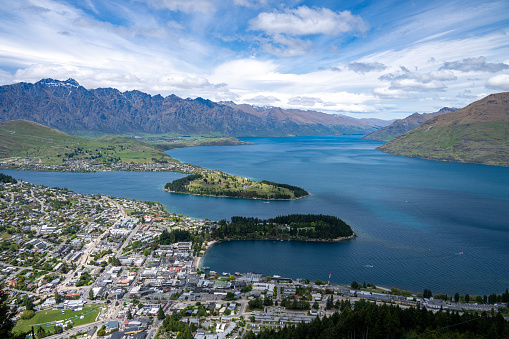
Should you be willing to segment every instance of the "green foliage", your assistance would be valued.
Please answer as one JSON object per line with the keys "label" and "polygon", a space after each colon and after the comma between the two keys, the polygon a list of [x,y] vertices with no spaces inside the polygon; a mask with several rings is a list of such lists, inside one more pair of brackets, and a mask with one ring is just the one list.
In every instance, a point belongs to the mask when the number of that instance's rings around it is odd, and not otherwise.
{"label": "green foliage", "polygon": [[20,317],[22,318],[20,319],[26,320],[31,319],[33,316],[34,318],[35,312],[32,310],[26,310],[22,312]]}
{"label": "green foliage", "polygon": [[309,195],[309,193],[305,190],[299,187],[286,184],[282,184],[268,181],[266,180],[262,180],[262,183],[273,186],[282,188],[286,188],[294,193],[295,198],[297,198]]}
{"label": "green foliage", "polygon": [[302,197],[310,194],[301,188],[294,186],[266,181],[256,182],[246,178],[229,175],[224,173],[218,174],[193,174],[166,184],[165,189],[172,192],[213,196],[253,199],[278,199],[287,200]]}
{"label": "green foliage", "polygon": [[25,338],[26,333],[22,333],[14,334],[13,329],[15,324],[13,320],[11,320],[15,315],[9,310],[9,306],[7,304],[8,293],[7,293],[0,289],[0,338],[19,339]]}
{"label": "green foliage", "polygon": [[272,299],[268,298],[263,298],[265,299],[260,298],[256,298],[254,299],[249,301],[248,304],[250,309],[261,309],[265,307],[266,306],[272,306],[273,304],[273,303]]}
{"label": "green foliage", "polygon": [[118,162],[129,163],[146,163],[160,162],[177,162],[162,151],[148,144],[129,138],[113,135],[91,140],[71,135],[31,122],[20,120],[0,122],[0,143],[3,147],[0,151],[0,158],[13,157],[20,157],[30,159],[33,163],[58,166],[70,161],[78,160],[96,164],[103,164],[107,165]]}
{"label": "green foliage", "polygon": [[0,183],[8,183],[15,184],[17,182],[16,179],[11,176],[1,173],[0,174]]}
{"label": "green foliage", "polygon": [[165,229],[161,234],[159,237],[159,244],[162,245],[167,245],[172,244],[178,242],[184,242],[191,241],[191,235],[189,231],[187,230],[175,229],[169,232]]}
{"label": "green foliage", "polygon": [[167,316],[164,320],[162,325],[164,329],[168,332],[179,332],[178,338],[193,338],[192,333],[197,330],[194,324],[189,325],[181,321],[180,322],[181,314],[175,314],[171,316]]}
{"label": "green foliage", "polygon": [[509,334],[509,323],[499,314],[492,317],[483,314],[448,312],[440,311],[436,313],[419,308],[402,309],[397,306],[387,305],[378,306],[372,303],[364,301],[355,303],[355,309],[351,310],[350,303],[341,301],[341,313],[335,313],[329,317],[316,318],[308,324],[303,323],[284,327],[280,329],[265,328],[255,335],[252,331],[245,334],[244,339],[253,339],[318,338],[322,339],[337,338],[403,338],[421,336],[425,338],[507,338]]}
{"label": "green foliage", "polygon": [[309,310],[311,307],[309,302],[302,300],[292,299],[294,300],[283,298],[280,305],[289,309]]}
{"label": "green foliage", "polygon": [[211,235],[212,239],[286,239],[305,240],[310,239],[331,240],[354,235],[352,229],[343,221],[337,217],[325,215],[312,215],[294,214],[264,220],[256,218],[238,217],[232,217],[230,222],[222,220],[218,223],[219,227],[212,230]]}
{"label": "green foliage", "polygon": [[117,266],[115,267],[121,266],[121,264],[120,260],[116,257],[112,257],[111,260],[111,262],[110,262],[112,266]]}
{"label": "green foliage", "polygon": [[163,310],[161,306],[160,306],[158,310],[157,317],[160,321],[161,320],[165,319],[165,315]]}
{"label": "green foliage", "polygon": [[182,178],[174,180],[174,181],[166,183],[165,185],[165,189],[173,192],[186,193],[187,191],[187,185],[194,181],[202,178],[203,176],[200,174],[193,174]]}

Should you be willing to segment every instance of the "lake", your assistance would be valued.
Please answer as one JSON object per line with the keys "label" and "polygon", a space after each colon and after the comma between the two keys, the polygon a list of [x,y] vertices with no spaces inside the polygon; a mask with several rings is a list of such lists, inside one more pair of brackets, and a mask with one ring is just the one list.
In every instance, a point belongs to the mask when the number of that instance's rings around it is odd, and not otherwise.
{"label": "lake", "polygon": [[237,175],[300,186],[311,193],[310,197],[294,201],[264,201],[193,196],[167,193],[163,189],[164,183],[184,176],[178,173],[144,172],[63,173],[1,171],[15,177],[38,184],[65,187],[81,193],[98,193],[162,202],[168,211],[196,217],[217,220],[237,215],[265,218],[294,213],[318,213],[336,215],[352,226],[359,238],[339,243],[277,242],[269,241],[242,241],[228,242],[213,246],[204,257],[203,264],[219,272],[260,272],[265,274],[326,280],[332,270],[332,282],[349,284],[353,280],[419,292],[428,287],[435,293],[462,293],[477,294],[500,293],[509,287],[509,168],[434,161],[395,156],[375,151],[380,142],[362,140],[359,135],[333,137],[242,138],[255,144],[243,146],[214,146],[179,149],[166,152],[179,160]]}

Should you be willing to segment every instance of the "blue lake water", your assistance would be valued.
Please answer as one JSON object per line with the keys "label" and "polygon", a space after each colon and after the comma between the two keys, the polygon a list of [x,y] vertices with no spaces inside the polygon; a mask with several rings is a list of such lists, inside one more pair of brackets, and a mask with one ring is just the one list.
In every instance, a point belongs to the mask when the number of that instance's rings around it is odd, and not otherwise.
{"label": "blue lake water", "polygon": [[264,218],[293,213],[320,213],[338,216],[351,225],[359,238],[339,243],[324,243],[249,241],[228,242],[213,246],[204,257],[203,264],[219,272],[253,271],[284,276],[326,280],[332,269],[332,282],[349,283],[354,280],[415,291],[430,288],[433,292],[483,294],[504,291],[509,285],[509,168],[433,161],[388,155],[374,150],[381,143],[361,140],[359,136],[334,137],[244,138],[255,145],[199,147],[173,150],[167,152],[179,160],[232,174],[296,185],[306,189],[313,195],[297,201],[279,201],[267,203],[257,200],[202,197],[167,193],[162,188],[164,183],[183,176],[177,173],[117,172],[91,173],[62,173],[1,171],[15,177],[38,184],[65,187],[83,193],[101,193],[138,199],[160,201],[171,212],[215,220],[238,215]]}

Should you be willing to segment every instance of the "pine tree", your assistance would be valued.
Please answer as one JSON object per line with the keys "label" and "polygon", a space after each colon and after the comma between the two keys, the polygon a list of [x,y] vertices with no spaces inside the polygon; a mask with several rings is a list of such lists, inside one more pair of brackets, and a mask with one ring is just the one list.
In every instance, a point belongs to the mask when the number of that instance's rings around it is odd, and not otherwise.
{"label": "pine tree", "polygon": [[163,310],[160,305],[158,312],[157,317],[160,321],[161,320],[165,319],[165,315]]}

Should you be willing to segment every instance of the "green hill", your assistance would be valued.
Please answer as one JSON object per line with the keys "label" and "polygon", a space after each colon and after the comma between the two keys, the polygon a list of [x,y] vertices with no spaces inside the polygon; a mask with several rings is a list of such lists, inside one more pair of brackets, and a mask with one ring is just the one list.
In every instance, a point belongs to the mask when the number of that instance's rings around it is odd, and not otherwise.
{"label": "green hill", "polygon": [[0,123],[0,158],[2,162],[42,164],[47,165],[62,165],[71,161],[83,161],[91,164],[134,163],[172,162],[178,162],[166,154],[152,146],[129,138],[114,136],[106,136],[92,140],[70,135],[54,129],[32,122],[24,120],[15,120]]}
{"label": "green hill", "polygon": [[438,160],[485,164],[490,165],[509,166],[509,92],[490,95],[463,108],[454,112],[440,115],[424,123],[403,135],[388,142],[376,149],[380,151],[397,155]]}

